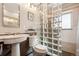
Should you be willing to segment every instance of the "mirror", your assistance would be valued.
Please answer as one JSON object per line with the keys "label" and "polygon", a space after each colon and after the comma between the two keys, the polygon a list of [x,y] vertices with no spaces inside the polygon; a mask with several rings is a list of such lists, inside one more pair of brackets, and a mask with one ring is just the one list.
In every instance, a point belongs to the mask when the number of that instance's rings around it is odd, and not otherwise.
{"label": "mirror", "polygon": [[5,3],[1,5],[3,6],[2,7],[3,11],[2,9],[3,13],[3,17],[2,22],[3,26],[10,27],[20,27],[20,6],[18,4],[12,3]]}

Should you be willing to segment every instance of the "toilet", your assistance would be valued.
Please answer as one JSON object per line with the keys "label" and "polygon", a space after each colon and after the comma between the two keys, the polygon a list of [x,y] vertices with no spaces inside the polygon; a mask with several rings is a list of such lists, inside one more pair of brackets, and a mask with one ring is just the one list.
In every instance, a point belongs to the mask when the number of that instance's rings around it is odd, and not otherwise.
{"label": "toilet", "polygon": [[33,55],[36,56],[45,56],[46,55],[46,51],[47,51],[45,46],[44,46],[40,44],[39,43],[39,38],[36,36],[34,36],[32,43],[33,41],[33,47],[32,45],[33,49]]}
{"label": "toilet", "polygon": [[46,54],[46,47],[42,45],[38,44],[39,45],[33,46],[33,55],[36,56],[45,56]]}
{"label": "toilet", "polygon": [[46,55],[47,48],[45,47],[47,46],[44,46],[40,44],[39,45],[39,40],[38,36],[34,35],[32,35],[29,40],[30,46],[31,47],[33,48],[33,55],[36,56],[42,56]]}

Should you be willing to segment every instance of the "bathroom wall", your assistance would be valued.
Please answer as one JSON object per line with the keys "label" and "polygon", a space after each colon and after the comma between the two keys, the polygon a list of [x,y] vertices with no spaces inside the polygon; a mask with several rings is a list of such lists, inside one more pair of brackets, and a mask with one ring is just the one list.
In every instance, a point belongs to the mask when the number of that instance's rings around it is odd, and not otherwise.
{"label": "bathroom wall", "polygon": [[75,7],[77,8],[68,9],[71,10],[72,13],[71,18],[72,16],[71,24],[72,28],[69,30],[62,30],[62,35],[63,33],[62,37],[62,40],[63,50],[68,52],[73,53],[75,54],[76,52],[76,41],[77,29],[78,19],[79,11],[79,7]]}
{"label": "bathroom wall", "polygon": [[[26,6],[26,8],[22,6],[24,5],[22,3],[20,6],[20,28],[16,28],[8,27],[4,27],[2,24],[2,4],[0,2],[0,34],[3,33],[10,33],[21,32],[25,32],[25,30],[27,30],[30,26],[30,22],[32,23],[33,27],[36,27],[37,28],[39,23],[38,18],[39,20],[38,15],[39,15],[36,10],[30,9],[28,7],[28,10]],[[30,11],[34,13],[34,17],[33,21],[30,21],[28,20],[27,13],[29,11]]]}
{"label": "bathroom wall", "polygon": [[78,20],[77,29],[77,34],[76,45],[76,55],[79,56],[79,18],[78,16]]}
{"label": "bathroom wall", "polygon": [[[24,26],[24,28],[25,30],[30,29],[38,29],[39,27],[40,22],[39,18],[39,14],[38,10],[32,7],[27,7],[29,6],[23,7],[24,3],[23,6],[22,4],[20,10],[21,8],[21,19],[25,19],[21,21],[24,21],[22,22],[23,24],[21,25],[25,24],[27,26]],[[34,14],[33,20],[28,20],[28,12],[30,12]],[[27,21],[26,22],[26,20],[27,20]]]}
{"label": "bathroom wall", "polygon": [[19,32],[20,30],[20,28],[15,28],[3,27],[2,22],[2,4],[0,2],[0,35],[2,33],[15,32]]}

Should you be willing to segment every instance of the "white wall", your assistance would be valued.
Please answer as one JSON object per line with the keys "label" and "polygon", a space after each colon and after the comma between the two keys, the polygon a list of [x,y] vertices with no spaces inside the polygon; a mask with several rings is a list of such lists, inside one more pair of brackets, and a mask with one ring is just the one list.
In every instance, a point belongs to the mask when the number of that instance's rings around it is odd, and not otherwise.
{"label": "white wall", "polygon": [[77,35],[76,46],[76,55],[79,56],[79,18],[78,16],[78,20],[77,31]]}
{"label": "white wall", "polygon": [[77,28],[78,19],[79,11],[79,7],[71,9],[72,11],[72,15],[71,16],[72,18],[71,23],[72,29],[70,30],[63,30],[62,33],[63,34],[62,39],[63,50],[68,52],[75,53],[76,51],[76,40]]}
{"label": "white wall", "polygon": [[20,28],[13,28],[3,27],[2,24],[2,4],[0,4],[0,35],[2,33],[13,32],[19,32],[20,30]]}
{"label": "white wall", "polygon": [[[3,33],[12,33],[21,32],[25,32],[25,30],[27,30],[30,26],[30,22],[32,22],[28,20],[27,13],[29,11],[33,13],[34,13],[34,21],[33,19],[32,23],[34,26],[32,26],[37,28],[39,25],[39,15],[36,10],[32,9],[26,7],[25,9],[21,3],[20,10],[20,28],[11,28],[13,27],[9,28],[11,27],[6,27],[2,26],[2,4],[0,4],[0,34]],[[34,25],[34,24],[35,24],[36,25]]]}
{"label": "white wall", "polygon": [[[25,4],[22,4],[20,9],[21,11],[20,17],[21,15],[20,19],[23,19],[21,20],[23,28],[26,30],[30,28],[31,30],[32,28],[35,29],[39,28],[40,21],[39,18],[39,12],[33,8],[29,8],[28,5],[25,9],[23,6]],[[28,13],[29,12],[30,12],[34,14],[33,21],[29,20],[28,19],[28,15],[27,17]]]}

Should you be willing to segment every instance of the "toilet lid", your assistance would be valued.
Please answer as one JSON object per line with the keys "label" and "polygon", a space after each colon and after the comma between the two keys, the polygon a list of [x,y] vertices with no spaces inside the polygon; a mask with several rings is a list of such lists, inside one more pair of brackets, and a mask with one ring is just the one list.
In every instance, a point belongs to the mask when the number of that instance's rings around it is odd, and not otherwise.
{"label": "toilet lid", "polygon": [[32,48],[37,52],[41,53],[45,53],[46,51],[46,46],[41,45],[37,45]]}

